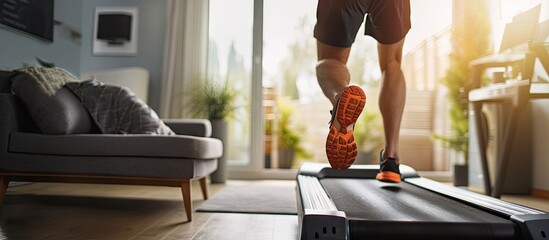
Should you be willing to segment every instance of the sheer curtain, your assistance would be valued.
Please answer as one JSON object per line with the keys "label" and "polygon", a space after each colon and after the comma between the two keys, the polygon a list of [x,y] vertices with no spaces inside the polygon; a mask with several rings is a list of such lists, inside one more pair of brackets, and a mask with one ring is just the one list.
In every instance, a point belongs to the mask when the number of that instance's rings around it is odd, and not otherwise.
{"label": "sheer curtain", "polygon": [[208,20],[209,0],[168,0],[166,21],[167,23],[164,64],[160,114],[164,118],[188,118],[185,108],[189,99],[187,96],[190,88],[195,82],[204,79],[206,75],[208,50]]}

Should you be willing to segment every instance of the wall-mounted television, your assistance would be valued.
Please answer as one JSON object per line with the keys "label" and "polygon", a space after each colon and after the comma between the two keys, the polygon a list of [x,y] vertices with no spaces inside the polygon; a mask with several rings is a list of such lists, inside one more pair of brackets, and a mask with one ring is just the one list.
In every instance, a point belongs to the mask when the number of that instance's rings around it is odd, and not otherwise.
{"label": "wall-mounted television", "polygon": [[12,29],[34,36],[47,41],[53,41],[54,9],[54,0],[0,0],[0,25]]}
{"label": "wall-mounted television", "polygon": [[108,41],[109,44],[122,44],[123,42],[127,42],[131,40],[132,20],[132,15],[123,13],[102,13],[98,15],[97,39],[104,40]]}
{"label": "wall-mounted television", "polygon": [[95,8],[94,30],[93,33],[93,56],[135,56],[137,53],[138,27],[138,8],[134,6],[99,6]]}

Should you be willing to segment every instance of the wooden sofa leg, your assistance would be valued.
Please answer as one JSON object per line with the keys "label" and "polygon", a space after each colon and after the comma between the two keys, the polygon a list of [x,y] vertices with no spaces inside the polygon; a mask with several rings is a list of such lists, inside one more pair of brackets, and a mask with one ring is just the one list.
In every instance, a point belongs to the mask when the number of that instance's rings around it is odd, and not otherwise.
{"label": "wooden sofa leg", "polygon": [[207,181],[207,177],[204,177],[199,179],[200,185],[203,195],[204,199],[207,200],[208,198],[208,190]]}
{"label": "wooden sofa leg", "polygon": [[4,176],[0,176],[0,207],[3,203],[3,201],[9,184],[9,180]]}
{"label": "wooden sofa leg", "polygon": [[189,222],[192,221],[192,210],[193,212],[192,206],[192,202],[191,189],[190,180],[185,180],[181,182],[181,187],[183,198],[184,205],[187,217]]}

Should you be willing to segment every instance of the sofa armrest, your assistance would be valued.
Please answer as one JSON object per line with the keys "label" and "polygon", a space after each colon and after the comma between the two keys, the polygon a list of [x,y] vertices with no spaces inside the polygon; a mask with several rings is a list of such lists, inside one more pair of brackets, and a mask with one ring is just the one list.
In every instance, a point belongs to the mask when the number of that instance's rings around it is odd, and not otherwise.
{"label": "sofa armrest", "polygon": [[163,119],[163,122],[174,131],[177,135],[186,135],[202,137],[211,137],[212,131],[211,122],[207,119]]}

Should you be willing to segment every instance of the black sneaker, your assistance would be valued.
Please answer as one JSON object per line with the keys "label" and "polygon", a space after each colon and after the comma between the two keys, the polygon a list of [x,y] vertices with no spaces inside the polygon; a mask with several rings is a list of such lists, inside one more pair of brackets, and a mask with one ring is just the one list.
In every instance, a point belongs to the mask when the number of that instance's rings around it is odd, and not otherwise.
{"label": "black sneaker", "polygon": [[376,179],[383,182],[399,183],[401,180],[401,175],[399,169],[399,163],[398,159],[397,159],[390,157],[383,159],[383,149],[380,153],[380,172],[376,175]]}

